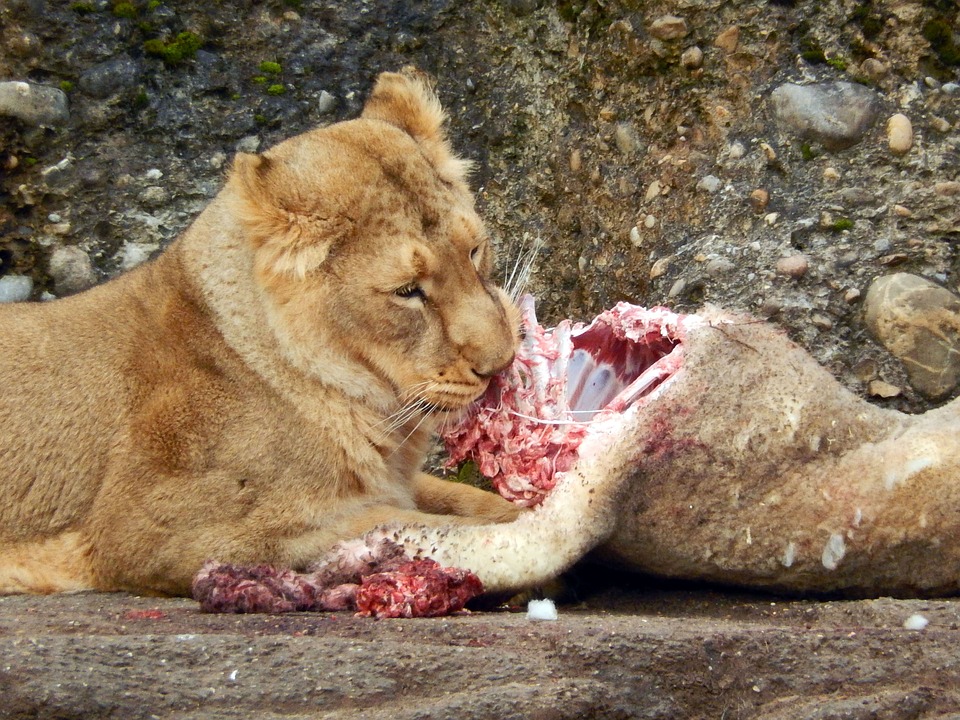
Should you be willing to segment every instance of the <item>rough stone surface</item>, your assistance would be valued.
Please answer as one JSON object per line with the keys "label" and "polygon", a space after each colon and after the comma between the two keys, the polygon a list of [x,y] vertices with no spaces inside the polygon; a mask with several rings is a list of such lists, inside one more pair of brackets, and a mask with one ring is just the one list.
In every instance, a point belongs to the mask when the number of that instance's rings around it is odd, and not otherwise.
{"label": "rough stone surface", "polygon": [[927,398],[938,399],[950,393],[960,380],[960,298],[948,290],[926,279],[907,273],[897,273],[877,279],[870,287],[864,303],[866,325],[884,346],[904,363],[912,385]]}
{"label": "rough stone surface", "polygon": [[19,81],[0,82],[0,114],[16,118],[30,125],[57,126],[64,124],[68,120],[69,112],[66,94],[60,89]]}
{"label": "rough stone surface", "polygon": [[791,133],[803,138],[820,143],[829,150],[840,150],[859,142],[875,121],[879,110],[879,100],[875,92],[863,86],[847,82],[837,82],[804,86],[788,83],[777,88],[771,95],[771,103],[778,122]]}
{"label": "rough stone surface", "polygon": [[[948,718],[960,707],[960,676],[955,659],[960,649],[960,608],[957,601],[804,601],[706,591],[694,592],[629,583],[560,606],[557,622],[531,622],[521,612],[482,612],[444,619],[372,621],[344,614],[204,615],[192,601],[103,594],[0,599],[0,718],[244,719],[461,718],[472,720],[542,717],[569,719],[726,717],[734,720],[817,718]],[[918,614],[930,622],[921,632],[903,628],[905,621]]]}

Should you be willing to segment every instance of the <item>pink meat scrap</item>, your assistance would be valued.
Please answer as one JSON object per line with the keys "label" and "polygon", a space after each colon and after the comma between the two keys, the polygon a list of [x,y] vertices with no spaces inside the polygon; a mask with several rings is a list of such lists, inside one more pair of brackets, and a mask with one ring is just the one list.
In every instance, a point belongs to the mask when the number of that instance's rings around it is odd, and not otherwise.
{"label": "pink meat scrap", "polygon": [[433,560],[410,560],[396,543],[384,540],[371,548],[359,540],[341,544],[329,558],[306,573],[280,569],[269,565],[243,566],[211,561],[205,564],[193,581],[193,596],[200,604],[201,610],[214,613],[279,613],[295,611],[325,611],[356,610],[360,616],[383,618],[435,617],[461,611],[469,600],[483,593],[483,586],[478,577],[469,571],[441,566]]}
{"label": "pink meat scrap", "polygon": [[388,617],[395,618],[434,617],[448,615],[462,610],[468,601],[482,593],[482,583],[474,573],[461,569],[445,568],[429,558],[405,563],[397,571],[380,573],[365,577],[356,595],[357,615],[362,616]]}
{"label": "pink meat scrap", "polygon": [[468,458],[477,463],[480,472],[491,481],[502,496],[522,506],[537,506],[555,485],[557,473],[569,470],[576,461],[578,447],[586,432],[586,423],[577,423],[568,412],[565,398],[566,380],[562,373],[550,373],[551,365],[561,359],[560,342],[569,342],[570,323],[566,320],[551,333],[537,323],[531,301],[522,304],[525,336],[511,367],[494,377],[486,393],[477,403],[476,408],[460,424],[443,436],[452,466]]}

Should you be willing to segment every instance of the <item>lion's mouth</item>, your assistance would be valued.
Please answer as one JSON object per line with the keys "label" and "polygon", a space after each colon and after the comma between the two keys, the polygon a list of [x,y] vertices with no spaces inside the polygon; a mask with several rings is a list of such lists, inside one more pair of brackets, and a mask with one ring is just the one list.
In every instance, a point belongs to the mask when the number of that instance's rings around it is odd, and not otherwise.
{"label": "lion's mouth", "polygon": [[622,303],[598,316],[587,326],[564,321],[550,332],[537,323],[532,297],[522,300],[525,336],[512,367],[495,377],[477,406],[444,438],[453,463],[472,459],[505,497],[525,505],[537,505],[555,484],[559,474],[569,470],[576,461],[578,447],[596,421],[615,417],[627,408],[647,401],[666,387],[682,365],[684,329],[691,316],[682,316],[663,308],[646,309]]}

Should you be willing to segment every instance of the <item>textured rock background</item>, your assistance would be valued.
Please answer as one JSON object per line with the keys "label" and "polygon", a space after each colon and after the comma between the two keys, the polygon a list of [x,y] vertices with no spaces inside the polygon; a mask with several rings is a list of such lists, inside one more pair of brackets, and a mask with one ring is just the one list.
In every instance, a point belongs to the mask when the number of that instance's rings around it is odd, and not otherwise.
{"label": "textured rock background", "polygon": [[[63,294],[132,266],[168,243],[216,192],[235,149],[256,150],[319,123],[355,116],[376,72],[414,62],[437,75],[458,150],[480,162],[475,185],[507,266],[538,236],[543,241],[532,283],[546,320],[591,314],[620,299],[692,309],[704,302],[754,312],[781,324],[849,386],[864,395],[877,380],[902,392],[883,402],[913,411],[928,404],[910,385],[901,364],[866,334],[861,304],[872,278],[895,271],[915,273],[956,291],[960,216],[960,99],[956,4],[945,0],[818,3],[813,0],[670,2],[512,0],[508,2],[392,1],[344,3],[317,1],[199,3],[9,0],[0,7],[0,80],[32,82],[67,95],[70,115],[63,119],[55,92],[43,127],[0,109],[0,274],[31,277],[33,298]],[[853,124],[853,144],[844,150],[772,111],[771,94],[786,83],[824,88],[854,82],[873,121]],[[827,107],[805,106],[821,125],[837,121]],[[910,147],[904,151],[904,127],[897,113],[910,121]]]}
{"label": "textured rock background", "polygon": [[[909,272],[956,292],[960,267],[960,94],[958,8],[954,0],[671,0],[463,0],[156,2],[5,0],[0,5],[0,80],[42,85],[43,107],[24,107],[12,85],[0,88],[0,299],[61,296],[143,261],[172,240],[216,193],[235,150],[255,151],[315,125],[355,116],[376,73],[412,62],[437,75],[458,150],[477,161],[479,200],[508,267],[538,236],[543,241],[532,282],[544,318],[585,317],[620,299],[692,310],[704,302],[756,313],[782,325],[850,388],[888,406],[920,411],[931,404],[911,385],[902,363],[868,334],[861,307],[874,277]],[[364,717],[537,717],[946,718],[957,709],[958,609],[953,601],[788,602],[731,595],[645,592],[599,596],[576,611],[561,609],[561,621],[533,626],[520,616],[498,615],[401,624],[299,616],[286,618],[199,616],[189,601],[152,601],[122,595],[0,599],[0,717]],[[821,139],[774,115],[769,97],[786,82],[804,86],[850,81],[868,89],[876,117],[845,150],[826,150]],[[901,623],[916,611],[932,619],[923,633],[905,631]]]}

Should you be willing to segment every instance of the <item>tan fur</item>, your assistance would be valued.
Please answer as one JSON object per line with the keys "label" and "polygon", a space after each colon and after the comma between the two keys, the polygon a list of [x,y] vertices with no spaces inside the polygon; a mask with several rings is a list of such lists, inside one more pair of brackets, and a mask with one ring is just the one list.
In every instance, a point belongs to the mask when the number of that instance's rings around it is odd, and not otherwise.
{"label": "tan fur", "polygon": [[[157,260],[83,294],[54,302],[1,307],[0,408],[0,592],[48,592],[88,588],[185,594],[195,573],[207,558],[303,568],[337,542],[390,522],[431,526],[511,520],[518,511],[492,494],[426,477],[418,472],[430,433],[445,411],[458,411],[482,393],[490,375],[510,362],[517,342],[518,313],[489,279],[493,253],[465,182],[465,163],[453,156],[442,131],[443,112],[428,86],[413,73],[381,75],[361,118],[306,133],[257,156],[239,154],[225,188],[187,231]],[[423,408],[393,422],[393,416],[418,399]],[[426,298],[396,294],[416,285]]]}

